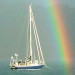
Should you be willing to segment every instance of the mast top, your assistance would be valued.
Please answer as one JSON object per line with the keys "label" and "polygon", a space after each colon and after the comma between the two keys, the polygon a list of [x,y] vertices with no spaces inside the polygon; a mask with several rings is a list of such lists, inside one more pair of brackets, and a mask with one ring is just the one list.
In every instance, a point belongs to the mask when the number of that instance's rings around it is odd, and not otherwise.
{"label": "mast top", "polygon": [[32,4],[30,4],[29,7],[32,7]]}

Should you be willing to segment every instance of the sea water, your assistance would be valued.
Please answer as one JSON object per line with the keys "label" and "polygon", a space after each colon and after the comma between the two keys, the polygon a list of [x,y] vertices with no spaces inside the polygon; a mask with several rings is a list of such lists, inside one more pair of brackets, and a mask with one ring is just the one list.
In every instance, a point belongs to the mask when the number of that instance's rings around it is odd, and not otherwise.
{"label": "sea water", "polygon": [[[45,66],[40,70],[11,70],[9,66],[9,62],[7,61],[1,61],[0,64],[0,75],[66,75],[65,68],[63,67],[64,66],[59,63],[53,62],[52,63],[48,62],[47,61],[47,66],[49,67],[45,67]],[[73,74],[68,74],[71,75],[75,75]]]}

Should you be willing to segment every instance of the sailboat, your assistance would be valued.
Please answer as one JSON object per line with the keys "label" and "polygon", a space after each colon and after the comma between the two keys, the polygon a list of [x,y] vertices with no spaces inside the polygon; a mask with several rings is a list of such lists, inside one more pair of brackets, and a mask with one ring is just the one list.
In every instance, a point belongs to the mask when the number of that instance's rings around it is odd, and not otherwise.
{"label": "sailboat", "polygon": [[[39,38],[36,26],[33,13],[32,10],[32,5],[29,5],[29,40],[28,38],[29,42],[29,52],[27,57],[25,57],[24,61],[19,61],[18,58],[18,54],[15,54],[15,57],[11,57],[10,64],[10,68],[13,69],[28,69],[26,70],[33,69],[41,69],[45,64],[45,63],[42,51]],[[33,50],[32,46],[33,48],[32,43],[32,27],[33,29],[34,35],[36,46],[37,51],[36,49],[37,53],[38,58],[36,58],[35,51],[33,51]]]}

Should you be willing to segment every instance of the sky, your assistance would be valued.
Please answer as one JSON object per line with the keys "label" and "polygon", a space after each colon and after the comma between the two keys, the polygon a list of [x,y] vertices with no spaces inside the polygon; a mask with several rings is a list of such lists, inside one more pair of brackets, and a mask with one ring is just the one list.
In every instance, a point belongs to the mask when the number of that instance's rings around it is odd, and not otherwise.
{"label": "sky", "polygon": [[[51,27],[50,24],[51,24],[50,21],[48,8],[49,6],[46,2],[46,0],[0,0],[0,57],[1,61],[3,59],[9,60],[11,56],[15,54],[16,53],[18,53],[20,58],[22,57],[23,58],[26,53],[25,50],[26,52],[26,45],[27,33],[28,17],[28,6],[31,2],[33,6],[32,6],[35,19],[39,35],[41,44],[45,58],[48,58],[50,55],[50,58],[56,58],[54,57],[58,58],[57,54],[59,54],[54,50],[57,48],[55,42],[54,35],[53,37],[54,32]],[[62,11],[62,14],[65,20],[68,34],[69,35],[70,43],[72,44],[70,44],[72,48],[72,53],[74,59],[75,56],[74,52],[75,46],[75,34],[74,36],[75,32],[74,30],[75,26],[75,0],[58,0],[60,7]],[[20,37],[21,34],[21,37],[19,45],[18,42],[18,41]],[[16,50],[17,46],[18,45],[18,50]],[[22,31],[22,35],[21,33]]]}

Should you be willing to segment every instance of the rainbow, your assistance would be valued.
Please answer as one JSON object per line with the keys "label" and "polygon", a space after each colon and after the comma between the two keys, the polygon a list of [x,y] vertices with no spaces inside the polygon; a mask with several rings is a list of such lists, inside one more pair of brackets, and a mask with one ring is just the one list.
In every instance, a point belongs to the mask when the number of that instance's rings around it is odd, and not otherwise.
{"label": "rainbow", "polygon": [[46,0],[46,2],[49,6],[49,10],[52,23],[54,27],[56,39],[57,39],[57,43],[59,48],[59,54],[61,59],[61,63],[64,65],[65,69],[67,74],[68,72],[68,74],[65,75],[69,75],[69,71],[70,66],[72,58],[71,57],[71,48],[68,36],[67,31],[66,29],[64,20],[61,14],[60,6],[58,4],[57,0]]}

